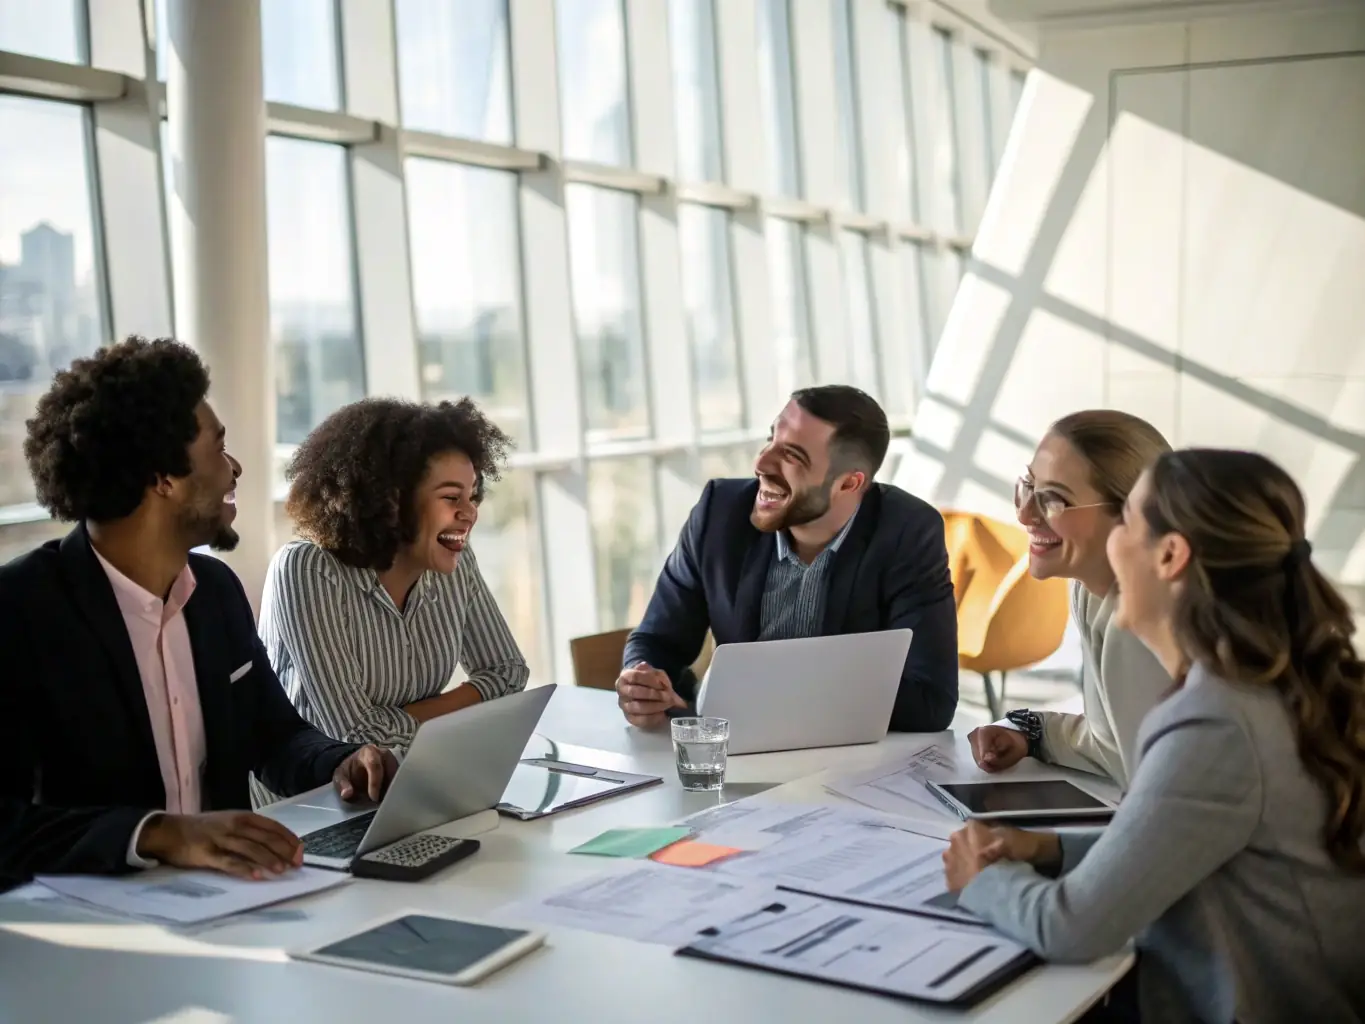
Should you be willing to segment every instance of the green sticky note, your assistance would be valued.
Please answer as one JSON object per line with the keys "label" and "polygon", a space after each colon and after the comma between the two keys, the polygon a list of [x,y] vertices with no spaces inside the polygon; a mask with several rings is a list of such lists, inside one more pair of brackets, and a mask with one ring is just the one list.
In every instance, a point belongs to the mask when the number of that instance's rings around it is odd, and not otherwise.
{"label": "green sticky note", "polygon": [[663,828],[638,828],[610,830],[568,852],[572,853],[625,858],[643,858],[680,840],[689,838],[692,833],[688,828],[667,827]]}

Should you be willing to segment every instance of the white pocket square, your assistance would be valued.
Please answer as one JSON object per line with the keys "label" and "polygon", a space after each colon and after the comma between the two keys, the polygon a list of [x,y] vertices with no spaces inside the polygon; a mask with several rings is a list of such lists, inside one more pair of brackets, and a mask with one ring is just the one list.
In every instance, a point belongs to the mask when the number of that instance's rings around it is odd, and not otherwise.
{"label": "white pocket square", "polygon": [[249,672],[253,666],[253,662],[249,661],[231,673],[229,680],[230,683],[235,683]]}

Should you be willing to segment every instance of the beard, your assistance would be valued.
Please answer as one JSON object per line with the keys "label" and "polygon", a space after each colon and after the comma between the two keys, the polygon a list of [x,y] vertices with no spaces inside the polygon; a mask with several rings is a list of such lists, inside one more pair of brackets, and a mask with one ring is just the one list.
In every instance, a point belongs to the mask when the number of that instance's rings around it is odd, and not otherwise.
{"label": "beard", "polygon": [[826,514],[830,509],[833,479],[792,494],[786,507],[775,515],[754,510],[751,514],[751,523],[762,532],[778,532],[809,523]]}
{"label": "beard", "polygon": [[207,546],[213,551],[230,552],[237,547],[240,537],[232,527],[223,521],[223,499],[200,491],[180,513],[180,524],[185,536],[189,539],[191,547]]}

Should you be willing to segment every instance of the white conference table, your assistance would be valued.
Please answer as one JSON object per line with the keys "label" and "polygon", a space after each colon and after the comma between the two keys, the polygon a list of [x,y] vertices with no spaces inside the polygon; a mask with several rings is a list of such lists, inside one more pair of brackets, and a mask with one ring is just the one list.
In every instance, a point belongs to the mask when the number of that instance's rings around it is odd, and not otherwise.
{"label": "white conference table", "polygon": [[[612,693],[561,686],[546,711],[533,747],[548,738],[559,744],[558,756],[599,766],[664,776],[664,785],[529,823],[505,819],[479,838],[484,846],[476,855],[415,886],[362,880],[288,904],[294,915],[247,916],[190,932],[85,913],[61,902],[0,899],[0,1020],[37,1024],[98,1021],[102,1024],[287,1021],[298,1024],[362,1021],[632,1022],[643,1020],[692,1024],[703,1018],[770,1020],[856,1020],[863,1024],[956,1020],[993,1024],[1074,1021],[1121,977],[1131,960],[1119,955],[1085,966],[1040,966],[968,1012],[941,1009],[731,966],[677,957],[667,948],[581,931],[550,928],[546,947],[471,988],[458,988],[288,960],[282,950],[306,947],[393,910],[409,908],[497,920],[498,907],[610,870],[629,870],[636,862],[567,855],[565,851],[609,828],[666,824],[714,804],[762,792],[764,799],[829,803],[839,800],[822,789],[819,773],[874,765],[948,735],[893,735],[879,745],[732,757],[724,795],[684,793],[677,782],[668,735],[638,732],[622,722]],[[964,737],[957,738],[962,760],[969,764]]]}

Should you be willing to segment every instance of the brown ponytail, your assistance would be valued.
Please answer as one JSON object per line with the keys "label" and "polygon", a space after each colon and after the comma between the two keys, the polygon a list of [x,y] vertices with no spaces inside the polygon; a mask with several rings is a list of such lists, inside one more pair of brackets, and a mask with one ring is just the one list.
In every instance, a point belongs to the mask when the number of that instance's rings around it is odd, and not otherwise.
{"label": "brown ponytail", "polygon": [[1174,633],[1186,655],[1228,680],[1276,688],[1296,724],[1299,757],[1326,796],[1328,812],[1324,832],[1325,846],[1334,863],[1346,870],[1365,872],[1365,678],[1365,668],[1352,641],[1355,626],[1351,610],[1337,590],[1315,567],[1304,531],[1305,516],[1303,495],[1288,474],[1265,456],[1247,452],[1191,449],[1162,455],[1152,466],[1150,493],[1143,512],[1154,537],[1177,532],[1189,542],[1192,557],[1174,611]]}

